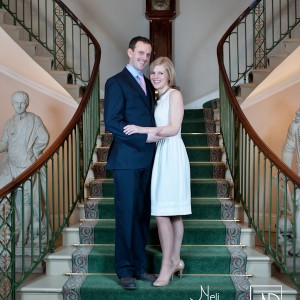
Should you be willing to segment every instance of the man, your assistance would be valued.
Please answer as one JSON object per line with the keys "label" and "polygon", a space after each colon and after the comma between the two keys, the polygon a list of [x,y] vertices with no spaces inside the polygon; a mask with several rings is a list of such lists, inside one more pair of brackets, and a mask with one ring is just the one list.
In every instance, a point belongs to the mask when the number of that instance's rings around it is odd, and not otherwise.
{"label": "man", "polygon": [[[113,134],[113,140],[108,156],[107,169],[113,169],[116,226],[115,241],[115,269],[121,286],[126,289],[136,289],[135,279],[153,282],[157,278],[144,270],[147,262],[145,249],[149,234],[150,212],[150,184],[153,160],[155,151],[155,142],[161,139],[157,131],[150,134],[142,134],[124,135],[123,128],[130,123],[146,127],[154,127],[154,90],[149,80],[143,76],[142,72],[150,59],[152,48],[150,40],[139,36],[131,39],[127,53],[130,61],[121,72],[108,79],[105,86],[104,116],[106,129]],[[146,87],[145,92],[142,87],[143,81]]]}
{"label": "man", "polygon": [[[49,134],[42,121],[36,114],[25,111],[29,104],[29,97],[27,93],[23,91],[18,91],[13,94],[11,100],[15,111],[15,115],[5,123],[3,136],[0,142],[0,152],[7,152],[0,169],[0,188],[6,185],[29,167],[40,156],[47,145],[49,138]],[[23,195],[23,200],[21,195],[16,197],[16,224],[17,246],[25,245],[28,237],[28,232],[31,216],[31,193],[37,193],[36,186],[37,188],[36,175],[32,179],[32,189],[28,181],[24,184]],[[33,224],[34,227],[39,227],[39,222],[38,217],[43,214],[38,212],[38,195],[32,197],[37,203],[33,203],[33,210],[34,214],[33,218],[36,222],[36,226]],[[25,229],[24,236],[25,240],[23,240],[22,227],[22,223]],[[22,206],[24,206],[24,210],[22,213]]]}

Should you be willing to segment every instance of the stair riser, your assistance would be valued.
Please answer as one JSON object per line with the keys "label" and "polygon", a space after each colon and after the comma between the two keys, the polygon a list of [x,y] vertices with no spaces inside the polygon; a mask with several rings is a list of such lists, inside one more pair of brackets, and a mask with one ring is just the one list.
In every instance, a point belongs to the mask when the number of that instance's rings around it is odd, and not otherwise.
{"label": "stair riser", "polygon": [[189,133],[196,133],[194,132],[201,133],[205,133],[206,131],[205,127],[205,123],[197,122],[190,122],[188,123],[183,123],[182,126],[182,132]]}
{"label": "stair riser", "polygon": [[269,66],[273,69],[274,69],[282,63],[286,57],[280,56],[270,56],[269,59]]}
{"label": "stair riser", "polygon": [[[208,168],[212,166],[206,165],[196,165],[192,162],[221,162],[223,153],[220,148],[214,148],[210,149],[208,148],[204,149],[188,148],[187,152],[191,166],[191,172],[194,172],[193,169],[204,168]],[[93,168],[94,172],[94,178],[112,178],[112,171],[105,171],[107,155],[108,149],[99,148],[97,152],[98,161],[103,163],[96,163]],[[199,174],[195,174],[195,178],[199,178]],[[202,173],[202,169],[198,172]],[[103,125],[102,128],[103,130]],[[210,177],[205,177],[208,178]]]}
{"label": "stair riser", "polygon": [[197,109],[193,110],[193,109],[189,110],[185,110],[184,114],[183,123],[187,121],[196,120],[196,121],[200,121],[204,122],[204,114],[203,110]]}
{"label": "stair riser", "polygon": [[52,275],[50,276],[59,275],[64,275],[64,274],[72,271],[72,259],[71,257],[67,257],[64,259],[45,259],[46,267],[46,275]]}
{"label": "stair riser", "polygon": [[73,98],[79,98],[80,96],[80,88],[76,86],[72,87],[68,86],[65,86],[65,88],[68,92]]}
{"label": "stair riser", "polygon": [[[196,204],[192,202],[192,214],[190,215],[184,216],[184,219],[197,219],[206,220],[210,219],[213,220],[217,220],[221,218],[219,209],[221,204],[217,200],[215,201],[211,200],[202,204],[198,200]],[[112,199],[111,203],[105,202],[100,202],[96,207],[92,206],[92,208],[86,210],[85,218],[90,219],[88,218],[111,219],[115,219],[114,208],[114,204]],[[231,219],[235,218],[233,215]],[[92,210],[92,213],[89,212]]]}
{"label": "stair riser", "polygon": [[[207,222],[210,224],[203,224],[204,222],[199,222],[198,226],[189,226],[189,221],[185,225],[185,234],[183,240],[183,244],[202,245],[222,245],[227,243],[224,239],[224,235],[226,232],[224,225],[220,222],[213,224],[215,222]],[[80,239],[80,243],[86,244],[90,243],[101,244],[114,244],[115,240],[114,236],[115,232],[115,226],[106,226],[98,225],[92,230],[88,227],[82,229],[82,232],[88,232],[88,235],[82,234]],[[150,245],[159,245],[159,240],[156,225],[150,227],[150,231],[149,242]]]}
{"label": "stair riser", "polygon": [[295,49],[299,47],[299,42],[286,42],[286,52],[287,54],[291,54]]}
{"label": "stair riser", "polygon": [[[63,246],[72,246],[75,244],[79,243],[79,228],[66,228],[63,232]],[[240,241],[241,245],[244,245],[248,247],[254,247],[255,245],[255,233],[250,229],[246,228],[242,228],[241,231]]]}
{"label": "stair riser", "polygon": [[207,149],[197,149],[189,148],[188,147],[187,152],[189,159],[190,162],[197,162],[195,161],[202,162],[207,162],[209,161],[214,162],[221,161],[222,157],[222,150],[217,148]]}
{"label": "stair riser", "polygon": [[15,28],[11,27],[13,28],[4,27],[4,28],[6,32],[14,41],[18,41],[21,37],[21,32],[19,28]]}
{"label": "stair riser", "polygon": [[219,146],[219,136],[214,134],[212,135],[208,135],[204,134],[206,135],[182,135],[183,143],[184,141],[185,146]]}
{"label": "stair riser", "polygon": [[[229,252],[223,247],[218,247],[214,248],[209,246],[208,248],[203,247],[199,253],[195,253],[193,248],[185,247],[183,248],[181,257],[185,262],[184,274],[214,274],[211,265],[219,264],[217,266],[224,266],[219,270],[223,274],[229,273],[228,266],[230,262]],[[112,246],[105,250],[95,247],[93,251],[90,253],[88,267],[84,272],[95,273],[115,273],[114,264],[114,251]],[[70,248],[70,254],[65,254],[64,256],[59,253],[56,255],[55,253],[51,254],[45,259],[46,265],[47,275],[55,276],[62,275],[69,272],[77,272],[76,267],[72,270],[72,251]],[[261,255],[260,257],[256,256],[247,255],[247,260],[246,273],[254,276],[265,277],[271,277],[271,261],[268,257]],[[159,273],[161,262],[161,251],[159,247],[149,246],[151,247],[147,247],[148,257],[148,271],[155,274]],[[83,270],[82,260],[80,260],[79,270]],[[241,266],[238,262],[243,260],[237,260],[235,264]]]}
{"label": "stair riser", "polygon": [[36,45],[33,43],[27,44],[28,43],[24,44],[20,44],[20,47],[30,56],[35,56]]}
{"label": "stair riser", "polygon": [[53,62],[54,61],[50,58],[46,60],[47,59],[41,59],[33,57],[36,62],[45,70],[47,71],[51,71]]}
{"label": "stair riser", "polygon": [[58,83],[63,86],[63,85],[68,84],[68,79],[67,75],[51,74]]}
{"label": "stair riser", "polygon": [[241,88],[241,92],[240,96],[245,98],[246,97],[250,95],[254,89],[254,87],[252,87],[245,85],[241,84],[240,86]]}
{"label": "stair riser", "polygon": [[263,81],[270,73],[264,72],[254,72],[253,70],[252,74],[253,72],[253,83],[256,83],[257,85]]}
{"label": "stair riser", "polygon": [[[207,181],[193,181],[191,184],[191,193],[192,197],[216,197],[225,198],[229,197],[230,189],[229,183],[226,181]],[[113,186],[113,182],[105,182],[101,183],[92,181],[90,184],[90,197],[103,197],[108,198],[114,196]]]}
{"label": "stair riser", "polygon": [[203,165],[199,164],[200,165],[195,165],[191,164],[190,170],[191,174],[191,178],[203,178],[201,179],[210,178],[224,178],[226,169],[224,164],[207,164]]}
{"label": "stair riser", "polygon": [[63,238],[63,247],[73,246],[74,244],[78,244],[79,242],[79,230],[78,228],[72,229],[74,228],[66,228],[63,232],[62,234]]}
{"label": "stair riser", "polygon": [[[225,170],[225,165],[221,163],[215,164],[195,164],[191,163],[190,166],[191,178],[200,178],[204,179],[209,178],[224,178],[226,169]],[[104,164],[95,164],[93,167],[94,174],[96,179],[105,178],[113,178],[113,174],[111,170],[106,170],[106,165]]]}
{"label": "stair riser", "polygon": [[48,292],[46,288],[44,292],[37,293],[33,292],[30,293],[29,291],[28,293],[22,292],[22,294],[20,300],[39,300],[43,299],[52,300],[63,300],[63,298],[62,291],[55,293]]}

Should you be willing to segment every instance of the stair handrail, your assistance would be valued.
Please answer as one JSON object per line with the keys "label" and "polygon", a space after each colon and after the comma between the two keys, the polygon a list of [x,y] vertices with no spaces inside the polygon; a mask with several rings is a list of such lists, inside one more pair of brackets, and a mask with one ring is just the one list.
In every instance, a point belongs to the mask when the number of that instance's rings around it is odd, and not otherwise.
{"label": "stair handrail", "polygon": [[[32,165],[8,184],[0,189],[0,223],[1,227],[0,238],[1,261],[0,278],[0,299],[15,299],[17,289],[50,252],[55,248],[64,228],[69,225],[71,216],[78,202],[84,201],[84,187],[100,129],[100,114],[99,69],[101,54],[101,49],[99,43],[89,30],[61,0],[52,0],[53,4],[62,12],[62,20],[66,21],[70,17],[71,31],[75,25],[79,32],[79,40],[84,39],[87,44],[87,59],[80,57],[80,71],[86,61],[86,67],[88,74],[88,80],[83,80],[76,68],[72,54],[71,68],[67,66],[67,61],[64,65],[84,87],[84,92],[80,103],[73,117],[57,138]],[[25,188],[30,191],[31,203],[31,217],[28,238],[24,233],[24,227],[18,237],[22,247],[16,248],[17,237],[16,230],[16,204],[17,196],[23,204]],[[0,7],[9,11],[16,22],[22,21],[12,9],[11,5],[17,6],[17,1],[6,1],[0,0]],[[35,187],[37,187],[38,204],[38,229],[34,228],[33,196]],[[19,270],[16,264],[16,255],[20,255]],[[25,265],[26,255],[29,259],[30,263],[29,267]],[[38,237],[34,239],[34,230],[38,230]],[[24,221],[24,207],[22,203],[22,217]],[[20,24],[29,31],[25,24],[21,22]],[[45,0],[45,6],[50,2]],[[67,59],[67,52],[63,57]],[[43,179],[47,183],[41,184]],[[41,210],[44,209],[43,214],[43,220]],[[75,51],[73,45],[71,51]],[[19,275],[17,279],[16,275],[17,271]],[[24,247],[27,242],[28,248]],[[24,6],[25,1],[21,0]],[[38,35],[31,32],[36,37]]]}
{"label": "stair handrail", "polygon": [[[234,187],[234,198],[243,205],[247,216],[249,225],[253,228],[263,244],[264,251],[271,256],[278,268],[287,275],[296,286],[300,288],[300,283],[297,277],[296,255],[298,251],[295,238],[300,235],[296,230],[296,201],[292,201],[291,211],[289,211],[289,197],[296,199],[297,192],[300,188],[300,177],[279,158],[266,144],[260,137],[249,122],[242,110],[235,95],[234,89],[243,77],[245,82],[250,69],[255,67],[254,35],[252,48],[249,40],[243,36],[246,42],[240,53],[245,53],[246,61],[244,70],[236,73],[235,79],[230,78],[232,68],[230,64],[234,58],[230,52],[230,62],[225,61],[224,54],[225,50],[229,53],[229,47],[231,35],[238,35],[240,26],[242,27],[241,31],[247,32],[246,28],[247,18],[253,18],[252,30],[255,26],[255,11],[258,7],[266,19],[268,5],[273,5],[274,1],[256,0],[242,13],[228,29],[222,37],[217,46],[217,55],[219,68],[221,127],[228,164],[232,175]],[[285,36],[291,36],[291,30],[300,22],[297,10],[297,0],[295,0],[295,21],[289,24],[291,12],[287,6],[288,30],[280,33],[280,38],[267,48],[264,44],[262,66],[266,68],[267,56]],[[275,19],[269,20],[264,19],[263,32],[268,32],[268,24],[274,24]],[[240,63],[241,58],[237,55],[236,62]],[[253,57],[253,61],[249,64],[248,57]],[[262,42],[266,44],[267,37],[265,35]],[[295,225],[290,228],[291,220]],[[269,218],[264,218],[267,213]]]}
{"label": "stair handrail", "polygon": [[101,53],[101,49],[99,44],[95,37],[91,33],[85,26],[74,14],[61,0],[51,0],[58,4],[66,12],[70,15],[76,24],[78,24],[89,37],[93,43],[95,47],[95,61],[90,80],[87,86],[81,101],[74,115],[70,121],[61,133],[56,139],[50,147],[45,150],[43,154],[29,167],[21,174],[1,189],[0,190],[0,199],[4,197],[13,191],[15,187],[25,182],[27,178],[31,176],[46,163],[52,155],[56,153],[59,148],[63,145],[67,138],[74,128],[75,125],[78,124],[91,95],[94,85],[98,82],[99,68]]}

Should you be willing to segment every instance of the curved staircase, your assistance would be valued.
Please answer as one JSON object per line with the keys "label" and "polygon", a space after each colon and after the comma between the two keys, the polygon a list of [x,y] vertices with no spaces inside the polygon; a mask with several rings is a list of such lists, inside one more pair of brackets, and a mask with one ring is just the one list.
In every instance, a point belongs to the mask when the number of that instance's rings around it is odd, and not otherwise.
{"label": "curved staircase", "polygon": [[[255,248],[255,234],[253,230],[244,225],[242,208],[232,199],[230,175],[226,166],[226,158],[222,144],[222,138],[216,125],[216,115],[218,111],[218,100],[213,100],[205,104],[203,109],[186,110],[182,130],[182,136],[187,149],[191,167],[192,215],[184,218],[185,232],[182,250],[182,257],[186,265],[183,278],[176,278],[165,288],[154,288],[149,283],[138,282],[138,291],[125,291],[119,287],[114,270],[114,232],[113,181],[110,173],[105,171],[105,163],[112,135],[103,132],[96,150],[95,161],[92,168],[96,178],[89,183],[89,196],[83,205],[79,205],[73,217],[73,224],[64,230],[61,245],[45,258],[45,275],[34,274],[18,289],[18,298],[34,300],[39,299],[82,299],[86,300],[94,298],[121,299],[132,299],[136,297],[143,299],[198,299],[211,296],[211,299],[251,299],[263,299],[259,286],[281,286],[284,300],[297,299],[297,291],[271,277],[271,259]],[[80,101],[80,86],[74,85],[69,73],[64,71],[52,71],[53,58],[46,55],[35,42],[24,41],[22,29],[4,22],[11,23],[0,8],[0,22],[4,28],[34,60],[51,73],[70,93],[74,98]],[[161,254],[155,221],[151,223],[151,236],[147,249],[149,257],[149,272],[159,273]]]}
{"label": "curved staircase", "polygon": [[[218,101],[214,100],[205,104],[203,109],[186,110],[182,130],[182,136],[187,149],[191,167],[192,215],[184,217],[185,232],[182,249],[182,257],[186,265],[183,278],[174,277],[174,281],[164,288],[153,288],[150,283],[137,281],[138,289],[134,291],[123,290],[119,285],[114,270],[114,227],[113,182],[111,172],[106,172],[105,167],[108,150],[112,136],[104,131],[101,136],[101,145],[96,148],[97,160],[92,166],[95,176],[89,183],[89,197],[78,209],[77,215],[80,221],[67,228],[63,234],[63,246],[46,258],[46,275],[37,278],[19,289],[23,299],[42,299],[43,284],[47,299],[90,299],[102,297],[106,299],[133,299],[137,297],[144,299],[199,299],[210,296],[214,299],[251,299],[262,299],[259,286],[264,285],[282,285],[284,299],[296,299],[296,291],[271,277],[271,259],[255,249],[255,236],[254,231],[243,225],[243,213],[239,205],[231,199],[231,181],[227,170],[221,136],[216,125],[215,114],[218,110]],[[147,249],[149,266],[147,271],[158,274],[160,268],[161,254],[155,221],[151,221],[151,235]]]}

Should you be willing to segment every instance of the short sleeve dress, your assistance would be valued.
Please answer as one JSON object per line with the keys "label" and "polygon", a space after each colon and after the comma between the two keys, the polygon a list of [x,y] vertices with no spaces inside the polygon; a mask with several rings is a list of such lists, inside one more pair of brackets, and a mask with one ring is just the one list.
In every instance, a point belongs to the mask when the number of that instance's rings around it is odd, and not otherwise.
{"label": "short sleeve dress", "polygon": [[[175,136],[168,137],[158,142],[155,157],[152,174],[151,187],[151,216],[167,216],[186,215],[191,214],[190,166],[185,146],[181,137],[181,128]],[[174,89],[171,89],[157,102],[157,106],[155,112],[156,127],[165,126],[168,124],[169,116],[169,107],[170,95]]]}

